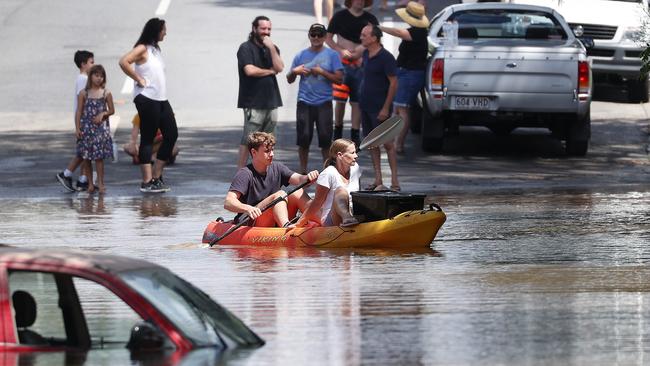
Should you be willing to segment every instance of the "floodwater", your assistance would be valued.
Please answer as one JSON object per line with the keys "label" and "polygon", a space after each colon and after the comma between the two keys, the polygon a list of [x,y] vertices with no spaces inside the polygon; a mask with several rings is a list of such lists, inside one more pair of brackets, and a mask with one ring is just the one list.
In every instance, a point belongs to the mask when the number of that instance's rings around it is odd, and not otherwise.
{"label": "floodwater", "polygon": [[207,221],[226,214],[221,207],[223,197],[184,197],[164,196],[121,198],[70,195],[60,199],[0,200],[0,242],[17,246],[78,248],[142,258],[164,265],[191,282],[239,316],[268,342],[264,347],[231,359],[232,364],[303,365],[333,364],[450,365],[595,364],[646,364],[650,363],[650,192],[600,193],[574,191],[512,194],[478,194],[435,198],[449,216],[430,250],[396,252],[383,250],[339,251],[300,249],[206,248],[199,243]]}

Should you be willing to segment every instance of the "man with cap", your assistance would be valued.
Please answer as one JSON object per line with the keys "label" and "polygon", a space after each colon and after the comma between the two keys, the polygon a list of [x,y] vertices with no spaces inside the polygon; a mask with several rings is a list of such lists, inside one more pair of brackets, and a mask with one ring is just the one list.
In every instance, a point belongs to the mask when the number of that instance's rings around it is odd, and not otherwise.
{"label": "man with cap", "polygon": [[[404,125],[396,142],[396,152],[400,154],[404,152],[404,142],[409,130],[409,109],[416,101],[417,95],[425,87],[425,71],[427,64],[428,43],[427,38],[428,33],[427,29],[429,22],[425,14],[425,9],[423,5],[411,0],[406,6],[395,11],[399,17],[412,27],[401,29],[382,26],[378,27],[384,32],[402,39],[399,48],[399,54],[397,58],[397,72],[398,88],[393,103],[396,109],[396,114],[403,118]],[[413,121],[414,124],[420,121]]]}
{"label": "man with cap", "polygon": [[309,28],[308,35],[310,47],[299,52],[295,57],[286,80],[291,84],[300,76],[296,117],[297,144],[299,149],[300,172],[307,172],[309,148],[312,138],[315,121],[318,135],[318,144],[321,149],[323,160],[327,159],[332,139],[333,112],[332,107],[332,83],[342,83],[343,77],[343,66],[336,52],[324,46],[325,37],[327,33],[325,25],[316,23]]}
{"label": "man with cap", "polygon": [[348,95],[352,110],[351,121],[351,140],[358,145],[360,141],[359,131],[361,118],[358,104],[360,83],[362,77],[361,60],[354,55],[354,51],[361,44],[360,37],[361,31],[368,23],[379,25],[376,17],[363,9],[372,5],[372,0],[345,0],[346,8],[334,14],[328,26],[326,44],[338,53],[344,66],[344,80],[343,85],[334,85],[335,100],[337,101],[335,111],[335,118],[334,139],[342,138],[343,119],[345,111],[345,105]]}
{"label": "man with cap", "polygon": [[277,108],[283,105],[276,77],[284,69],[284,64],[281,58],[279,49],[271,39],[271,22],[269,18],[262,15],[255,18],[252,23],[252,28],[247,41],[241,44],[237,53],[239,80],[238,108],[242,108],[244,112],[244,124],[243,133],[239,148],[238,168],[245,166],[248,158],[249,151],[247,147],[248,135],[253,132],[260,131],[274,134],[277,120]]}

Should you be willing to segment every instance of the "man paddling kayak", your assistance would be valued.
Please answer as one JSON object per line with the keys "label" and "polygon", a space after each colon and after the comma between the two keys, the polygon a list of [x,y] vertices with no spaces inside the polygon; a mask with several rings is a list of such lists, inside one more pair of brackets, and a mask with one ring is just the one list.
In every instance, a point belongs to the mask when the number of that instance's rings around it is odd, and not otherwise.
{"label": "man paddling kayak", "polygon": [[263,227],[286,226],[299,210],[304,213],[311,199],[303,189],[298,189],[284,200],[276,204],[269,210],[262,212],[262,209],[278,197],[283,197],[287,194],[281,190],[282,186],[295,185],[316,180],[319,174],[317,170],[312,171],[305,175],[298,174],[283,164],[273,161],[274,153],[275,139],[272,134],[263,132],[255,132],[248,135],[247,147],[252,159],[251,163],[239,169],[234,178],[225,199],[224,208],[229,211],[237,213],[234,223],[238,223],[246,217],[250,217],[248,224],[252,226]]}

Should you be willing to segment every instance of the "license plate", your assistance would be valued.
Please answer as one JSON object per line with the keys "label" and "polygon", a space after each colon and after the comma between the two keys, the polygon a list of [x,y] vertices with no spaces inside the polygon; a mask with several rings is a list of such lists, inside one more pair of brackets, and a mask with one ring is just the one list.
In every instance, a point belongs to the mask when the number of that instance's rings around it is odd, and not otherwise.
{"label": "license plate", "polygon": [[492,100],[488,97],[483,97],[467,96],[469,97],[461,96],[454,96],[452,99],[452,109],[477,110],[492,110]]}

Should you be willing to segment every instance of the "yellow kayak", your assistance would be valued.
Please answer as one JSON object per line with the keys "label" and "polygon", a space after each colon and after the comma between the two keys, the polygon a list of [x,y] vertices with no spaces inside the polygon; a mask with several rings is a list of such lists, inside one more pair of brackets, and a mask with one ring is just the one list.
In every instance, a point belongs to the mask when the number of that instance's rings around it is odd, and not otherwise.
{"label": "yellow kayak", "polygon": [[[429,247],[446,219],[444,212],[437,207],[432,209],[406,211],[388,219],[366,222],[350,227],[329,226],[284,228],[253,227],[245,226],[240,227],[224,238],[215,245],[238,245],[272,247],[309,247],[332,248],[370,248],[374,247],[389,248],[404,248]],[[219,237],[233,226],[231,222],[211,221],[204,232],[202,242],[209,243],[215,238]]]}

